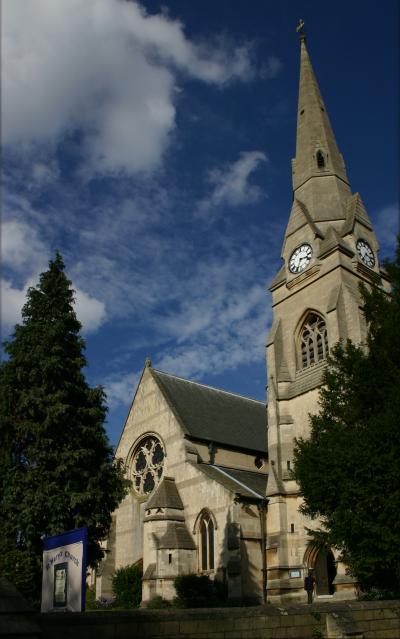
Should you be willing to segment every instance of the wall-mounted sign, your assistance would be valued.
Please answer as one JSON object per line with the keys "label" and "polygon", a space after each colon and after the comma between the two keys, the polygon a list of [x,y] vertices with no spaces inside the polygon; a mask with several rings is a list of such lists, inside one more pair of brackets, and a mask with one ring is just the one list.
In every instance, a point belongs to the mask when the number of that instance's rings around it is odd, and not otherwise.
{"label": "wall-mounted sign", "polygon": [[64,610],[75,612],[83,611],[85,607],[86,559],[87,529],[85,527],[63,533],[56,536],[46,537],[43,541],[44,548],[43,555],[43,568],[41,612]]}
{"label": "wall-mounted sign", "polygon": [[301,570],[299,569],[292,569],[294,570],[290,570],[289,573],[290,578],[300,578],[301,576]]}

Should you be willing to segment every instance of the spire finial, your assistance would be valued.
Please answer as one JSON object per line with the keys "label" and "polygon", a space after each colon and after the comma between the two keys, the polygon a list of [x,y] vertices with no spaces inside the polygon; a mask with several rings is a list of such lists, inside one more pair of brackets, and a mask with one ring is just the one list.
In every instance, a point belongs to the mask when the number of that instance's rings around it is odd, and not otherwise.
{"label": "spire finial", "polygon": [[296,28],[296,32],[299,33],[300,41],[305,40],[305,34],[304,32],[305,24],[304,20],[300,18],[299,22]]}
{"label": "spire finial", "polygon": [[145,367],[151,367],[151,361],[150,357],[146,357],[145,363]]}

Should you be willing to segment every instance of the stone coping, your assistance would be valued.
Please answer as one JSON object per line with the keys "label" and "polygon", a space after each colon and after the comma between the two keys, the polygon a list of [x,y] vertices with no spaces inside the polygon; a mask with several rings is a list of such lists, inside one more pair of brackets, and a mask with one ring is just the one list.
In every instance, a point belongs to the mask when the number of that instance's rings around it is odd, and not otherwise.
{"label": "stone coping", "polygon": [[268,617],[293,615],[318,614],[337,612],[348,612],[381,609],[391,609],[400,610],[400,600],[375,600],[373,601],[325,602],[315,602],[311,605],[303,604],[284,605],[280,606],[270,604],[257,606],[239,607],[176,609],[138,609],[130,611],[111,610],[107,611],[90,611],[83,613],[70,613],[66,612],[48,613],[37,613],[38,618],[44,617],[48,620],[59,620],[61,616],[67,623],[82,623],[82,616],[89,621],[107,623],[115,623],[116,618],[125,619],[134,619],[138,621],[172,621],[186,619],[213,619],[253,617],[257,616]]}

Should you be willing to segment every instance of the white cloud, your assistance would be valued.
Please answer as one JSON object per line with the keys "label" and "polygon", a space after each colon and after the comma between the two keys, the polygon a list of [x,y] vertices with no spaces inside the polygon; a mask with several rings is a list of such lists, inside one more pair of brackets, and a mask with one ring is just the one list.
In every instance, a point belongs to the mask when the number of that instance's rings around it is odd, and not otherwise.
{"label": "white cloud", "polygon": [[96,331],[104,322],[106,317],[106,307],[104,303],[86,293],[80,289],[75,287],[75,308],[77,317],[82,324],[83,330],[87,333]]}
{"label": "white cloud", "polygon": [[41,187],[49,183],[53,182],[57,180],[59,176],[59,168],[57,163],[55,159],[45,162],[36,161],[32,165],[32,180],[36,187]]}
{"label": "white cloud", "polygon": [[264,348],[269,314],[265,307],[262,311],[258,309],[254,314],[248,313],[245,318],[223,334],[219,334],[219,340],[215,333],[205,339],[205,335],[200,333],[193,341],[167,349],[155,363],[155,367],[170,373],[191,379],[202,379],[205,375],[216,374],[226,371],[235,369],[239,366],[257,361],[264,361]]}
{"label": "white cloud", "polygon": [[[265,341],[271,314],[266,293],[259,283],[260,271],[258,261],[242,248],[235,247],[227,256],[207,258],[206,262],[199,262],[189,277],[181,278],[169,269],[148,281],[149,285],[158,286],[163,289],[163,276],[167,282],[165,289],[165,304],[173,300],[170,313],[155,314],[154,307],[143,318],[158,336],[164,336],[154,352],[153,363],[154,367],[179,376],[201,380],[206,376],[236,369],[240,365],[264,361]],[[112,407],[130,404],[139,373],[127,375],[123,373],[120,377],[116,375],[103,381]]]}
{"label": "white cloud", "polygon": [[[183,24],[163,14],[149,15],[139,3],[118,0],[13,0],[3,5],[3,82],[2,131],[4,144],[57,143],[63,135],[78,129],[83,136],[81,146],[87,165],[95,172],[128,173],[152,170],[159,164],[175,125],[177,86],[179,72],[208,83],[223,85],[235,80],[248,80],[255,74],[250,62],[250,46],[235,46],[225,38],[195,44],[185,36]],[[277,65],[271,58],[271,68]]]}
{"label": "white cloud", "polygon": [[13,328],[15,324],[21,320],[21,311],[26,299],[27,285],[22,289],[14,288],[9,280],[1,279],[1,314],[2,324],[5,330],[8,332]]}
{"label": "white cloud", "polygon": [[116,375],[105,380],[103,384],[107,397],[107,402],[110,407],[114,408],[120,405],[129,405],[132,401],[134,392],[140,378],[141,373],[141,372],[130,373],[125,375],[119,376]]}
{"label": "white cloud", "polygon": [[[8,332],[13,329],[14,325],[21,322],[21,314],[22,308],[27,300],[27,292],[29,287],[37,286],[39,275],[30,278],[21,289],[13,286],[11,281],[4,279],[1,280],[1,317],[3,328]],[[96,331],[105,320],[106,316],[106,308],[104,303],[89,295],[83,291],[75,287],[75,305],[77,317],[82,324],[83,333],[88,333]]]}
{"label": "white cloud", "polygon": [[205,217],[213,210],[224,204],[234,207],[257,202],[260,198],[265,197],[265,193],[256,185],[249,183],[250,175],[255,171],[260,164],[268,161],[266,154],[260,151],[250,151],[246,152],[242,152],[238,160],[221,168],[215,168],[210,171],[208,175],[208,181],[213,187],[210,194],[199,202],[196,214],[200,217]]}
{"label": "white cloud", "polygon": [[46,264],[48,252],[45,243],[40,239],[36,230],[26,223],[16,220],[9,220],[2,223],[1,236],[1,251],[3,266],[10,267],[14,272],[23,273],[37,271]]}
{"label": "white cloud", "polygon": [[[5,329],[10,330],[17,323],[21,321],[21,310],[25,302],[28,288],[37,285],[40,273],[46,269],[50,252],[48,245],[40,239],[37,231],[33,226],[18,220],[3,221],[1,232],[1,246],[3,266],[7,268],[11,276],[1,280],[1,300],[2,322]],[[75,291],[77,315],[83,326],[85,332],[96,331],[106,318],[106,308],[104,303],[77,287],[73,287]],[[23,278],[24,284],[21,288],[12,282],[13,277]]]}

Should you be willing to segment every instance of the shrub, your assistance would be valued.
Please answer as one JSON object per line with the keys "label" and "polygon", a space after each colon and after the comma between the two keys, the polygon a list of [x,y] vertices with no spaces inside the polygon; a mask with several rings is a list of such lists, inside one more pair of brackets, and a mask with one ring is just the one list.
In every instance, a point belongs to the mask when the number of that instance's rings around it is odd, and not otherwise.
{"label": "shrub", "polygon": [[360,591],[358,594],[358,600],[364,601],[385,600],[391,600],[400,598],[400,591],[395,591],[385,590],[376,588],[372,588],[367,591]]}
{"label": "shrub", "polygon": [[95,603],[96,599],[95,586],[90,586],[86,585],[86,603],[85,608],[87,611],[96,609],[95,608]]}
{"label": "shrub", "polygon": [[167,600],[162,598],[162,597],[158,595],[153,597],[146,603],[146,608],[153,609],[157,609],[170,608],[172,604],[171,603],[171,602]]}
{"label": "shrub", "polygon": [[112,590],[115,597],[115,606],[121,608],[135,608],[139,606],[141,601],[142,583],[142,562],[138,562],[138,563],[126,566],[119,569],[115,572],[112,578]]}
{"label": "shrub", "polygon": [[178,603],[181,603],[184,607],[189,608],[209,607],[217,604],[217,596],[215,584],[208,576],[204,575],[189,574],[175,577],[174,584],[177,594]]}
{"label": "shrub", "polygon": [[114,600],[111,598],[101,597],[98,599],[96,599],[96,590],[94,585],[86,587],[86,604],[85,609],[87,612],[103,610],[109,610],[114,608]]}

